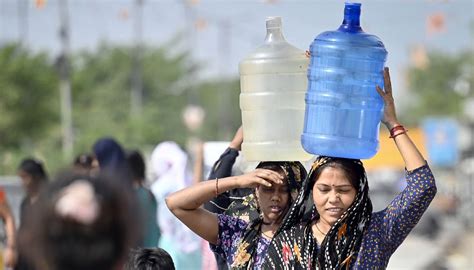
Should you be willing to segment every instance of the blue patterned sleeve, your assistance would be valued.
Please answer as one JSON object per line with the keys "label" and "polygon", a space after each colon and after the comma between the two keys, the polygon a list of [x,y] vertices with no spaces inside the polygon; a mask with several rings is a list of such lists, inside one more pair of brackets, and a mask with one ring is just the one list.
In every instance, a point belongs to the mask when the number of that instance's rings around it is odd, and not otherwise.
{"label": "blue patterned sleeve", "polygon": [[406,188],[399,194],[395,198],[386,209],[381,212],[383,221],[381,231],[383,237],[382,241],[384,241],[389,252],[393,253],[406,237],[418,222],[423,214],[426,210],[436,194],[437,190],[434,177],[428,165],[425,165],[414,170],[405,172],[407,184]]}
{"label": "blue patterned sleeve", "polygon": [[247,222],[238,218],[230,216],[223,214],[218,214],[218,221],[219,231],[218,236],[217,245],[210,244],[210,247],[213,252],[218,254],[225,258],[229,265],[233,262],[233,258],[237,245],[243,234],[247,226]]}

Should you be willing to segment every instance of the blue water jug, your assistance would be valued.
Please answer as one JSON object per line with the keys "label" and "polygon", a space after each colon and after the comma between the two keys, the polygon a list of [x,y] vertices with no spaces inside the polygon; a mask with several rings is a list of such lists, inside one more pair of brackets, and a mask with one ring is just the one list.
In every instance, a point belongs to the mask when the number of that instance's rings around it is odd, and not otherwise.
{"label": "blue water jug", "polygon": [[345,3],[343,24],[335,31],[326,31],[317,36],[310,47],[311,57],[307,75],[308,79],[308,90],[305,97],[306,105],[304,127],[304,131],[301,137],[301,143],[306,151],[313,154],[347,158],[366,159],[373,157],[377,152],[379,145],[379,133],[380,121],[383,114],[383,100],[376,90],[376,84],[383,88],[383,70],[387,56],[387,52],[382,42],[378,37],[365,33],[360,26],[361,3]]}

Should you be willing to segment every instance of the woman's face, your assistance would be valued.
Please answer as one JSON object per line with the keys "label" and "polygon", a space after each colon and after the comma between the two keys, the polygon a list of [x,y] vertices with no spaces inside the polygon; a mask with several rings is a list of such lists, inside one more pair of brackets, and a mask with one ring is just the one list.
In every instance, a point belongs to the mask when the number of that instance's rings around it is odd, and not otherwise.
{"label": "woman's face", "polygon": [[289,197],[290,197],[288,184],[287,183],[287,179],[284,179],[282,184],[272,183],[271,187],[261,185],[256,188],[256,194],[260,208],[261,212],[262,212],[264,221],[270,223],[280,223],[289,208]]}
{"label": "woman's face", "polygon": [[22,170],[20,170],[18,171],[18,175],[21,179],[23,188],[27,193],[30,193],[32,189],[32,176],[28,173]]}
{"label": "woman's face", "polygon": [[313,200],[320,217],[320,222],[330,227],[334,224],[343,213],[350,207],[356,196],[356,190],[353,186],[343,170],[339,168],[325,167],[313,187]]}

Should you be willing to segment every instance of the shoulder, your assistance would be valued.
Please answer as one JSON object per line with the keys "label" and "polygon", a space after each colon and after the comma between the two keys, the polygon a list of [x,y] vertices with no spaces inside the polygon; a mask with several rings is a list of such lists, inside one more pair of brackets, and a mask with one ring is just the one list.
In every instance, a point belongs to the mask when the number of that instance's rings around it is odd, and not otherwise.
{"label": "shoulder", "polygon": [[217,215],[218,219],[219,227],[227,227],[231,229],[237,230],[241,230],[245,229],[248,225],[248,222],[242,219],[228,215],[224,214],[219,214]]}

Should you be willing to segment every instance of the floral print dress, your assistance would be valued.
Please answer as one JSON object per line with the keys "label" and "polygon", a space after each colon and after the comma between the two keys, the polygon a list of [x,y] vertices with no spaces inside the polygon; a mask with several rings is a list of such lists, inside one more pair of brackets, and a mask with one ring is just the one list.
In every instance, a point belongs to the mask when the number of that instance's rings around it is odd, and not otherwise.
{"label": "floral print dress", "polygon": [[[249,244],[242,241],[243,235],[249,223],[241,219],[223,214],[218,214],[218,220],[219,230],[218,237],[218,241],[217,245],[209,244],[212,250],[226,259],[229,267],[238,267],[250,259],[251,259],[252,254],[247,253],[246,249]],[[271,240],[264,237],[259,237],[256,251],[253,258],[253,269],[260,269],[264,259]]]}

